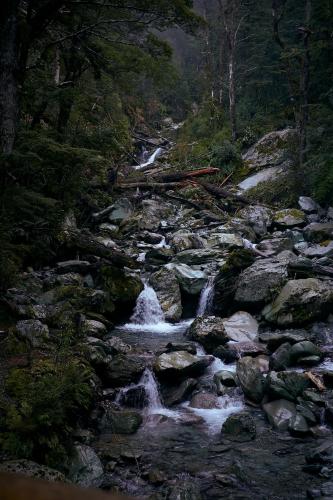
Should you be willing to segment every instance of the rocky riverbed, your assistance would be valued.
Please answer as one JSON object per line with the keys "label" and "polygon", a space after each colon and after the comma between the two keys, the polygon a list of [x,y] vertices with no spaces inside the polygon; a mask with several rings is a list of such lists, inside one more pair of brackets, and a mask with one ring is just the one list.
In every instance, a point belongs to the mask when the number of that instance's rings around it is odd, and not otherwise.
{"label": "rocky riverbed", "polygon": [[[128,196],[118,194],[111,205],[93,213],[86,245],[69,260],[60,261],[53,267],[25,272],[18,286],[6,292],[5,302],[16,328],[3,327],[1,342],[7,343],[9,331],[30,346],[29,354],[3,356],[3,369],[28,366],[32,353],[41,355],[59,332],[71,324],[84,347],[85,357],[93,369],[94,405],[88,417],[81,422],[75,433],[74,453],[65,472],[69,479],[84,486],[97,486],[106,490],[117,489],[137,498],[194,500],[229,498],[296,499],[333,497],[333,316],[333,209],[324,210],[308,197],[300,197],[298,207],[279,210],[258,204],[246,205],[229,212],[201,210],[149,190],[139,190]],[[4,454],[2,468],[31,470],[42,466],[25,461],[16,462]],[[63,234],[76,233],[75,220],[69,217]]]}

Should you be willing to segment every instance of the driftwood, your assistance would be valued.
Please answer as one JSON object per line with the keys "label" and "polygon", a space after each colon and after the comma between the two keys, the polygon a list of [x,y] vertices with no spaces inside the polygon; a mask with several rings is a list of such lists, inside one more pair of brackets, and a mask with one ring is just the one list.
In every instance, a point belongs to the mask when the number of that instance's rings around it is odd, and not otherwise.
{"label": "driftwood", "polygon": [[220,170],[216,168],[209,167],[203,169],[193,170],[181,172],[175,172],[170,174],[155,176],[155,180],[159,182],[175,182],[190,179],[207,175],[213,175],[219,172]]}
{"label": "driftwood", "polygon": [[316,386],[319,391],[323,391],[325,390],[325,386],[321,380],[319,376],[310,371],[306,372],[305,371],[305,376]]}
{"label": "driftwood", "polygon": [[123,189],[137,189],[135,188],[150,189],[163,190],[167,189],[180,188],[184,187],[185,183],[183,182],[173,182],[167,183],[157,182],[151,181],[153,182],[144,182],[140,181],[140,182],[123,183],[116,185],[116,189],[122,190]]}
{"label": "driftwood", "polygon": [[107,247],[98,241],[96,241],[95,237],[88,231],[70,231],[68,240],[67,241],[68,246],[79,250],[87,254],[89,254],[106,259],[116,266],[121,268],[124,267],[134,268],[138,266],[133,259],[129,257],[125,254],[117,250]]}
{"label": "driftwood", "polygon": [[241,195],[238,195],[231,192],[223,188],[216,186],[213,184],[207,182],[199,181],[198,180],[197,184],[203,187],[208,193],[212,195],[218,199],[228,199],[235,202],[246,204],[250,204],[251,202],[246,198]]}

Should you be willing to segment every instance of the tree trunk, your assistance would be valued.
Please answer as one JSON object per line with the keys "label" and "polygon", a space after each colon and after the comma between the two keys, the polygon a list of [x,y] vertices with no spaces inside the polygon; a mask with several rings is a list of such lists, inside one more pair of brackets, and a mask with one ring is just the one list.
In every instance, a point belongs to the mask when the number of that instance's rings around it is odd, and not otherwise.
{"label": "tree trunk", "polygon": [[235,51],[233,46],[230,51],[229,60],[229,109],[231,126],[232,136],[232,140],[235,141],[237,140],[237,133],[236,110],[236,105],[235,82]]}
{"label": "tree trunk", "polygon": [[18,77],[19,70],[18,63],[18,9],[20,0],[2,0],[0,8],[0,131],[1,151],[9,155],[13,149],[18,122],[19,112]]}
{"label": "tree trunk", "polygon": [[306,4],[305,27],[302,28],[303,34],[303,47],[304,53],[302,61],[302,65],[300,79],[300,99],[299,122],[299,165],[301,171],[305,160],[307,144],[307,127],[309,116],[309,107],[308,96],[310,73],[310,54],[309,45],[310,33],[309,26],[311,15],[311,0],[307,0]]}

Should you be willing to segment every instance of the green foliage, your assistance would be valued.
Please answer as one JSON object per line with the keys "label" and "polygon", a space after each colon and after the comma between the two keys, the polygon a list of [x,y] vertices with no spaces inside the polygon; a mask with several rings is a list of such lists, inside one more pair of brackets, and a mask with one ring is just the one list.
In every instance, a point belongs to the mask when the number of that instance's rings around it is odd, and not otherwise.
{"label": "green foliage", "polygon": [[43,360],[35,362],[30,369],[12,369],[6,381],[6,392],[10,399],[2,404],[1,432],[0,443],[2,450],[16,457],[29,458],[57,467],[63,465],[70,442],[70,436],[77,420],[90,406],[92,394],[91,388],[89,383],[90,371],[86,366],[70,355],[59,361]]}

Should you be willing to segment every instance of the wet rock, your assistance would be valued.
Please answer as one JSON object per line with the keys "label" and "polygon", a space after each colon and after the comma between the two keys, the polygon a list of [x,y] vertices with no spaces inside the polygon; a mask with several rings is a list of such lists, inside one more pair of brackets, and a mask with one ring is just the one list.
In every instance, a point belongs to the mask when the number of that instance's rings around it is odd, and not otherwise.
{"label": "wet rock", "polygon": [[263,399],[265,388],[265,380],[262,374],[254,360],[250,357],[245,357],[238,360],[236,373],[241,387],[246,397],[252,401],[256,403],[260,403]]}
{"label": "wet rock", "polygon": [[153,484],[156,485],[160,485],[164,483],[167,479],[167,478],[166,474],[162,471],[157,469],[153,469],[149,471],[148,477],[148,481]]}
{"label": "wet rock", "polygon": [[82,487],[98,487],[101,485],[104,473],[102,464],[99,458],[93,449],[86,445],[81,444],[74,447],[74,454],[69,469],[69,478],[75,483]]}
{"label": "wet rock", "polygon": [[223,319],[223,322],[226,334],[229,340],[240,342],[252,341],[257,340],[258,336],[258,330],[259,326],[256,320],[253,316],[248,313],[243,311],[239,311],[227,319]]}
{"label": "wet rock", "polygon": [[214,350],[218,345],[225,344],[228,340],[224,323],[222,319],[214,316],[210,316],[208,317],[198,317],[192,324],[188,332],[189,338],[203,345],[206,350],[210,352]]}
{"label": "wet rock", "polygon": [[296,135],[295,129],[286,128],[285,130],[271,132],[265,135],[257,142],[243,155],[243,159],[250,168],[262,169],[267,167],[276,166],[290,166],[290,155],[289,150]]}
{"label": "wet rock", "polygon": [[314,222],[305,227],[304,232],[306,240],[311,242],[318,243],[333,239],[333,222],[323,223],[316,223]]}
{"label": "wet rock", "polygon": [[235,296],[235,300],[240,306],[249,307],[254,309],[258,309],[265,304],[274,298],[288,280],[288,263],[292,261],[295,257],[291,252],[285,251],[274,258],[264,259],[259,260],[243,271],[238,280]]}
{"label": "wet rock", "polygon": [[210,262],[214,262],[223,258],[223,253],[219,250],[207,248],[192,250],[187,250],[177,253],[177,254],[174,260],[177,262],[191,266],[194,265],[202,265],[206,264]]}
{"label": "wet rock", "polygon": [[138,236],[138,238],[148,244],[150,244],[154,245],[158,244],[162,241],[163,237],[163,236],[157,233],[152,233],[148,231],[142,231]]}
{"label": "wet rock", "polygon": [[107,369],[112,360],[111,352],[106,343],[99,339],[94,337],[87,337],[85,344],[87,347],[87,356],[89,361],[98,372],[100,368]]}
{"label": "wet rock", "polygon": [[254,231],[256,235],[261,236],[265,235],[268,231],[268,228],[272,225],[273,211],[265,207],[258,205],[253,206],[249,206],[242,209],[238,214],[238,216],[245,220],[250,226]]}
{"label": "wet rock", "polygon": [[172,406],[180,403],[186,400],[193,391],[197,385],[197,381],[192,378],[188,378],[180,383],[180,384],[176,386],[168,387],[163,390],[163,397],[164,403],[168,406]]}
{"label": "wet rock", "polygon": [[223,395],[225,392],[225,387],[234,387],[237,385],[236,380],[235,374],[232,372],[226,370],[222,370],[217,372],[216,372],[213,379],[216,386],[217,392],[219,395]]}
{"label": "wet rock", "polygon": [[227,346],[228,352],[236,359],[246,356],[256,357],[259,355],[268,353],[265,346],[256,342],[246,341],[244,342],[229,342]]}
{"label": "wet rock", "polygon": [[279,346],[285,343],[294,344],[298,342],[301,342],[308,339],[309,333],[304,330],[290,330],[286,331],[264,332],[259,335],[261,341],[267,344],[267,348],[271,351],[275,351]]}
{"label": "wet rock", "polygon": [[133,382],[137,382],[145,369],[145,364],[140,356],[119,354],[114,356],[111,363],[106,367],[101,376],[103,383],[111,387],[120,387],[128,385]]}
{"label": "wet rock", "polygon": [[205,247],[205,242],[200,236],[195,233],[192,233],[188,231],[184,232],[185,231],[179,231],[174,233],[172,238],[169,243],[176,253],[181,252],[186,250],[201,249]]}
{"label": "wet rock", "polygon": [[257,249],[264,253],[265,255],[269,256],[276,255],[280,253],[285,250],[292,251],[294,246],[294,243],[291,238],[273,238],[271,239],[267,239],[263,240],[257,245]]}
{"label": "wet rock", "polygon": [[245,269],[253,264],[254,260],[254,256],[252,251],[245,249],[241,249],[231,252],[216,278],[214,284],[214,292],[213,309],[217,314],[225,316],[230,312],[234,312],[235,307],[234,302],[234,297],[237,286],[237,276]]}
{"label": "wet rock", "polygon": [[309,427],[305,418],[300,414],[298,413],[295,415],[290,419],[288,429],[291,434],[295,436],[303,436],[309,433]]}
{"label": "wet rock", "polygon": [[333,440],[327,440],[327,441],[316,447],[308,452],[306,456],[306,460],[308,464],[322,464],[333,465]]}
{"label": "wet rock", "polygon": [[263,408],[270,423],[275,429],[282,431],[288,429],[290,421],[296,414],[296,407],[294,403],[288,400],[280,399],[263,405]]}
{"label": "wet rock", "polygon": [[179,321],[182,315],[182,308],[180,287],[175,273],[171,270],[163,268],[151,275],[149,283],[154,289],[156,293],[165,317],[166,321]]}
{"label": "wet rock", "polygon": [[113,208],[109,215],[109,220],[114,223],[120,223],[131,216],[133,212],[133,207],[131,203],[128,198],[120,198],[114,203]]}
{"label": "wet rock", "polygon": [[329,257],[333,255],[333,241],[328,240],[319,244],[311,244],[303,243],[301,247],[300,244],[297,246],[297,250],[299,251],[302,256],[310,258],[316,258]]}
{"label": "wet rock", "polygon": [[127,390],[121,393],[119,401],[122,406],[133,408],[142,409],[148,405],[149,401],[144,385],[138,385],[131,388],[131,387]]}
{"label": "wet rock", "polygon": [[291,355],[290,350],[291,352],[291,344],[288,342],[285,343],[280,345],[272,355],[270,359],[270,366],[272,369],[277,371],[284,370],[292,365]]}
{"label": "wet rock", "polygon": [[212,409],[217,408],[219,407],[218,402],[217,396],[214,394],[207,392],[200,392],[195,394],[194,394],[191,399],[189,406],[192,408],[205,409]]}
{"label": "wet rock", "polygon": [[183,478],[174,481],[172,485],[169,487],[168,500],[202,500],[199,486],[192,480]]}
{"label": "wet rock", "polygon": [[121,354],[126,354],[130,352],[131,350],[131,346],[123,342],[119,337],[113,336],[104,341],[109,351],[112,355]]}
{"label": "wet rock", "polygon": [[310,385],[309,379],[307,378],[305,374],[296,372],[279,372],[271,371],[268,375],[266,381],[267,382],[266,391],[270,398],[275,399],[283,399],[291,401],[296,401],[298,397],[302,395],[304,392]]}
{"label": "wet rock", "polygon": [[85,319],[82,324],[81,328],[83,334],[89,336],[94,337],[101,338],[107,333],[107,329],[105,325],[101,322],[96,320],[89,320]]}
{"label": "wet rock", "polygon": [[250,441],[256,438],[256,426],[254,418],[246,411],[229,416],[223,425],[222,432],[223,437],[231,441],[238,442],[245,442]]}
{"label": "wet rock", "polygon": [[306,358],[313,358],[313,364],[320,361],[322,357],[322,353],[319,347],[318,347],[310,341],[306,340],[295,344],[291,347],[290,354],[292,362],[296,363],[300,363],[305,362],[306,364]]}
{"label": "wet rock", "polygon": [[304,196],[300,196],[298,202],[300,209],[309,214],[317,212],[320,208],[319,206],[312,198]]}
{"label": "wet rock", "polygon": [[273,218],[273,221],[277,227],[282,229],[287,228],[291,229],[291,228],[304,226],[306,223],[306,217],[304,212],[300,210],[296,209],[284,209],[276,212]]}
{"label": "wet rock", "polygon": [[288,281],[279,294],[273,303],[266,306],[263,312],[266,320],[283,326],[296,325],[300,325],[310,321],[324,317],[328,314],[329,310],[333,303],[333,287],[330,282],[324,282],[313,278]]}
{"label": "wet rock", "polygon": [[17,334],[21,339],[29,342],[31,346],[35,348],[42,347],[48,341],[49,337],[49,327],[38,320],[20,320],[16,325],[16,330]]}
{"label": "wet rock", "polygon": [[22,475],[38,479],[42,479],[48,481],[52,481],[67,482],[66,478],[62,473],[57,470],[51,468],[44,465],[39,464],[30,460],[22,459],[16,460],[7,460],[0,463],[0,472],[9,472],[15,474],[22,474]]}
{"label": "wet rock", "polygon": [[297,412],[304,417],[307,422],[312,425],[315,425],[317,422],[317,418],[316,416],[309,406],[306,405],[306,403],[303,403],[296,406]]}
{"label": "wet rock", "polygon": [[119,411],[108,409],[105,415],[102,420],[101,424],[102,430],[110,430],[115,434],[126,434],[124,435],[134,434],[138,430],[141,425],[143,421],[141,414],[135,411],[126,410],[124,411]]}
{"label": "wet rock", "polygon": [[213,359],[211,356],[200,356],[202,357],[195,356],[185,351],[177,351],[179,352],[164,353],[157,358],[154,367],[155,372],[158,377],[169,380],[175,379],[179,380],[188,376],[195,376],[201,374],[205,369],[208,366],[212,363]]}
{"label": "wet rock", "polygon": [[156,249],[152,249],[146,253],[146,263],[147,263],[154,266],[160,266],[165,264],[171,261],[174,255],[174,253],[172,249],[168,248],[154,248]]}
{"label": "wet rock", "polygon": [[166,346],[165,350],[167,352],[182,351],[186,351],[194,355],[197,353],[197,348],[195,343],[193,342],[169,342]]}
{"label": "wet rock", "polygon": [[204,286],[207,280],[207,277],[205,273],[199,270],[196,270],[185,264],[173,264],[171,263],[166,266],[167,271],[173,271],[179,283],[181,290],[191,295],[198,295]]}

